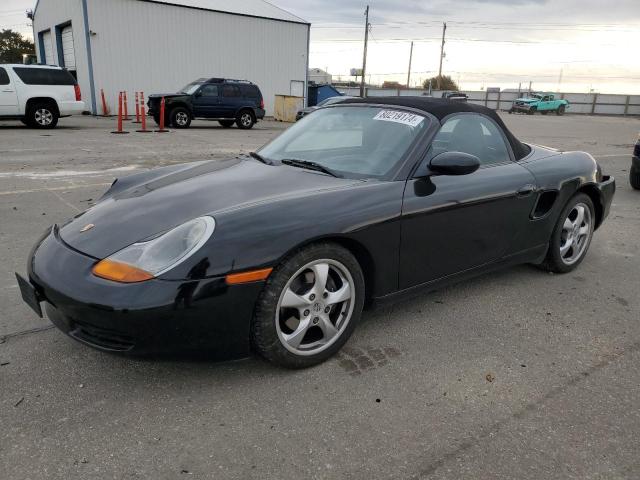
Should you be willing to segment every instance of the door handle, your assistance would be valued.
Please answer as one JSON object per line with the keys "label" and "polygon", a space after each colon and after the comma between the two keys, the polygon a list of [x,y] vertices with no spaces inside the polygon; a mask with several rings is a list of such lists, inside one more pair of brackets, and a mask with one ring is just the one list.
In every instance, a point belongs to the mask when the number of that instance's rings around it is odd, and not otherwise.
{"label": "door handle", "polygon": [[536,189],[535,185],[528,184],[518,189],[516,193],[518,197],[527,197],[534,193]]}
{"label": "door handle", "polygon": [[14,93],[14,91],[12,90],[4,90],[1,92],[6,93]]}

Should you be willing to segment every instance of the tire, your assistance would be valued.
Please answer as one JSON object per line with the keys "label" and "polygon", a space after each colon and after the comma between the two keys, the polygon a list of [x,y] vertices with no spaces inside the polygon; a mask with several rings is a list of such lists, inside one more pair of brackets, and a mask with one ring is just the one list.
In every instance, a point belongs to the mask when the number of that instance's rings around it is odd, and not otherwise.
{"label": "tire", "polygon": [[532,108],[527,111],[528,116],[529,115],[533,115],[537,112],[537,108],[535,107]]}
{"label": "tire", "polygon": [[238,128],[245,130],[252,129],[256,122],[254,114],[249,110],[242,110],[238,115],[236,120],[236,124]]}
{"label": "tire", "polygon": [[191,124],[192,118],[190,112],[184,107],[176,107],[171,110],[169,116],[170,120],[170,124],[174,127],[178,129],[184,129],[188,128]]}
{"label": "tire", "polygon": [[43,129],[52,129],[57,126],[59,118],[59,113],[56,105],[49,102],[44,102],[42,103],[34,103],[29,108],[25,120],[27,125],[32,128]]}
{"label": "tire", "polygon": [[218,122],[222,127],[226,128],[230,128],[234,125],[235,121],[231,120],[222,120]]}
{"label": "tire", "polygon": [[[274,364],[293,369],[306,368],[322,363],[339,351],[351,336],[360,319],[364,304],[365,290],[365,281],[360,265],[353,255],[343,247],[330,243],[320,243],[293,252],[272,272],[257,302],[251,329],[253,349]],[[322,281],[323,275],[315,275],[316,271],[325,273],[326,283]]]}
{"label": "tire", "polygon": [[[573,271],[584,259],[588,251],[592,239],[596,221],[595,210],[592,200],[587,194],[579,193],[571,198],[561,213],[552,234],[547,255],[541,266],[545,270],[556,273],[567,273]],[[578,225],[579,210],[583,210],[583,221]],[[568,249],[563,252],[564,247]],[[573,243],[572,239],[577,239]]]}
{"label": "tire", "polygon": [[636,190],[640,190],[640,171],[632,167],[630,171],[629,177],[632,188]]}
{"label": "tire", "polygon": [[557,109],[556,114],[558,116],[563,116],[566,110],[566,107],[563,105],[562,105]]}

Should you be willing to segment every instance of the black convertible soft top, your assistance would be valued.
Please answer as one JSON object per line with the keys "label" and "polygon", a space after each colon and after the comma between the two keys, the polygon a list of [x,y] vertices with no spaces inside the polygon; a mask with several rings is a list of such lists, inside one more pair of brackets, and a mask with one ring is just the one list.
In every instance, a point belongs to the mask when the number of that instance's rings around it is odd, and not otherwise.
{"label": "black convertible soft top", "polygon": [[489,117],[495,121],[504,132],[511,146],[515,156],[518,160],[523,158],[529,154],[531,150],[529,146],[521,142],[511,133],[497,113],[493,110],[486,107],[464,102],[426,97],[370,97],[366,98],[359,98],[347,99],[341,102],[342,105],[352,103],[363,104],[376,104],[414,108],[431,114],[440,120],[451,114],[465,112],[470,112],[482,114]]}

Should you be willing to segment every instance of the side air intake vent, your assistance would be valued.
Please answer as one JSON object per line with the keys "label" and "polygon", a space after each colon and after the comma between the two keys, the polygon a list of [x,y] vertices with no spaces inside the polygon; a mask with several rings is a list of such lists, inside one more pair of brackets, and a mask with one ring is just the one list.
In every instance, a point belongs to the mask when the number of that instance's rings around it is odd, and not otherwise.
{"label": "side air intake vent", "polygon": [[533,213],[533,218],[538,219],[543,217],[547,215],[551,210],[555,202],[558,197],[558,191],[548,191],[542,193],[539,197]]}

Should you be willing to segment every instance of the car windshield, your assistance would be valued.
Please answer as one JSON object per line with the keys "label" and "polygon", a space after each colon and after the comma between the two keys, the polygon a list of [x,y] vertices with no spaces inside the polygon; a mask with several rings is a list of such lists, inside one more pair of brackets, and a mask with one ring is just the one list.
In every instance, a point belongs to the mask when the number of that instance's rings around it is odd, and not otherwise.
{"label": "car windshield", "polygon": [[272,142],[260,150],[260,155],[270,161],[301,160],[318,164],[341,176],[349,178],[383,178],[389,175],[398,165],[413,143],[428,127],[429,121],[426,117],[391,107],[387,108],[351,105],[341,105],[319,110],[297,123]]}
{"label": "car windshield", "polygon": [[542,95],[537,94],[533,94],[531,97],[535,99],[542,99]]}
{"label": "car windshield", "polygon": [[190,83],[179,91],[178,93],[184,93],[189,95],[193,95],[198,89],[202,84],[200,83]]}

